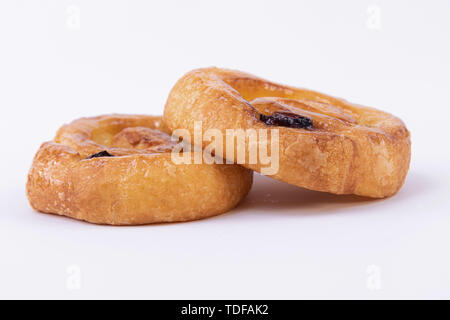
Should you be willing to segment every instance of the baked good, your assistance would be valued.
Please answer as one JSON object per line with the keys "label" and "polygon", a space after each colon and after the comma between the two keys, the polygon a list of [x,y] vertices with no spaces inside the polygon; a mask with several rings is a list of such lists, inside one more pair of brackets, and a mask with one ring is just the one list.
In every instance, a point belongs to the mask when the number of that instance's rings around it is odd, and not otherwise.
{"label": "baked good", "polygon": [[54,141],[43,143],[36,155],[28,176],[27,193],[31,206],[38,211],[62,215],[99,224],[122,225],[134,225],[164,222],[187,221],[213,216],[228,211],[239,203],[250,190],[252,182],[252,171],[236,165],[202,164],[174,164],[171,158],[171,152],[177,142],[171,141],[169,132],[159,117],[136,115],[107,115],[90,118],[82,118],[62,127],[58,132]]}
{"label": "baked good", "polygon": [[[184,75],[175,85],[170,93],[166,104],[163,118],[170,130],[185,129],[194,137],[195,122],[201,122],[203,132],[212,129],[220,132],[226,137],[226,130],[258,130],[277,129],[277,134],[268,134],[266,139],[258,139],[258,147],[271,145],[272,136],[276,136],[279,147],[279,166],[268,176],[304,188],[338,194],[353,194],[370,197],[379,198],[390,196],[396,193],[404,182],[409,168],[411,148],[410,143],[410,133],[400,119],[388,113],[372,108],[354,104],[347,101],[314,91],[278,84],[243,72],[212,67],[192,71]],[[248,156],[244,161],[237,161],[238,153],[227,154],[226,148],[216,148],[213,153],[258,172],[262,172],[266,166],[260,159],[251,162]],[[202,140],[200,144],[204,148],[211,142]],[[247,138],[246,150],[250,150]]]}

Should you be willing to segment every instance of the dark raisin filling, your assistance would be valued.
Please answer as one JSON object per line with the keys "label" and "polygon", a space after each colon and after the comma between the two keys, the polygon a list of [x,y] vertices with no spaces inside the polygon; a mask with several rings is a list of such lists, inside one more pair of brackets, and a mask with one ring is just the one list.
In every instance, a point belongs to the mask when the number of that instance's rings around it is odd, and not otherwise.
{"label": "dark raisin filling", "polygon": [[286,112],[274,112],[271,116],[267,116],[263,114],[260,114],[260,120],[268,125],[280,126],[293,128],[297,128],[312,129],[313,127],[313,123],[311,119],[297,114]]}
{"label": "dark raisin filling", "polygon": [[111,154],[105,150],[100,152],[99,152],[89,156],[85,159],[89,159],[101,157],[113,157],[115,156]]}

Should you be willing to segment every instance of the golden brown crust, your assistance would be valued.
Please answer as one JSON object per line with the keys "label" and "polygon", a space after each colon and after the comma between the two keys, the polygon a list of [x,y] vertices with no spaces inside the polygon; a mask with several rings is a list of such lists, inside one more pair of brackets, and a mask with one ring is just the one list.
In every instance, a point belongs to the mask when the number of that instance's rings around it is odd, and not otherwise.
{"label": "golden brown crust", "polygon": [[[62,215],[98,224],[129,225],[195,220],[223,213],[237,205],[248,192],[252,183],[252,171],[236,165],[176,164],[172,161],[170,152],[174,144],[166,134],[167,130],[161,122],[161,117],[117,115],[78,119],[59,130],[54,141],[43,143],[35,157],[28,176],[27,193],[30,204],[35,210]],[[115,156],[86,159],[91,155],[105,150]]]}
{"label": "golden brown crust", "polygon": [[[314,91],[281,85],[238,71],[214,68],[206,68],[192,71],[183,76],[175,85],[168,98],[164,113],[164,120],[170,129],[187,129],[194,135],[194,121],[202,121],[203,130],[218,129],[224,134],[226,129],[254,129],[275,128],[260,121],[260,114],[269,115],[276,111],[290,112],[311,118],[314,124],[314,130],[279,127],[279,171],[271,177],[305,188],[339,194],[353,194],[379,198],[392,195],[400,189],[408,172],[410,159],[410,134],[401,120],[387,113],[371,108],[358,105]],[[261,173],[263,164],[245,162],[243,166]],[[217,155],[236,161],[236,154],[229,158],[225,152],[216,151]],[[204,141],[203,148],[209,143]]]}

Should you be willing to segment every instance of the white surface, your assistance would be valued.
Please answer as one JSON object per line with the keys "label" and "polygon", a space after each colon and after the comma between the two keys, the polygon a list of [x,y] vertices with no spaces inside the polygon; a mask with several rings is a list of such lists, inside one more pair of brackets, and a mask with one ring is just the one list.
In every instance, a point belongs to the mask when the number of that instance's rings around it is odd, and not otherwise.
{"label": "white surface", "polygon": [[[450,88],[450,38],[449,1],[223,1],[12,1],[0,3],[0,104],[2,112],[1,134],[2,138],[0,196],[0,298],[450,298],[450,205],[448,132],[450,120],[448,92]],[[40,142],[51,139],[60,125],[78,117],[114,112],[160,114],[170,88],[181,75],[191,69],[212,65],[240,69],[278,82],[311,88],[386,110],[402,118],[412,133],[413,151],[411,167],[405,186],[394,198],[378,201],[362,201],[303,190],[258,176],[250,195],[242,205],[228,214],[199,222],[124,228],[97,226],[55,216],[36,213],[29,208],[24,191],[26,174]],[[80,9],[80,28],[69,15]],[[379,24],[374,16],[378,10],[381,18]]]}

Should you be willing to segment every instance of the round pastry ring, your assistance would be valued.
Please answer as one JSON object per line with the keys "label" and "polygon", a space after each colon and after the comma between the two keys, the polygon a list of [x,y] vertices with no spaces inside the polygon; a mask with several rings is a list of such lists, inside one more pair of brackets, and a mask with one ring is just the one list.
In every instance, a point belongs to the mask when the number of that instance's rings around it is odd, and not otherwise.
{"label": "round pastry ring", "polygon": [[[227,130],[268,129],[278,129],[279,167],[270,177],[304,188],[338,194],[352,194],[378,198],[394,195],[404,183],[409,167],[411,151],[410,134],[401,120],[391,114],[371,108],[358,105],[314,91],[277,84],[243,72],[216,68],[205,68],[191,71],[182,77],[175,85],[169,94],[164,113],[164,121],[171,130],[184,129],[193,135],[195,123],[201,122],[203,130],[215,129],[225,135]],[[258,160],[255,164],[248,161],[241,164],[250,169],[261,173],[265,165]],[[229,154],[223,149],[214,151],[220,157],[236,162],[236,154]],[[291,119],[278,118],[277,113],[290,114]],[[299,127],[286,127],[285,123],[298,123]],[[210,143],[203,140],[200,145],[204,148]],[[269,134],[265,144],[271,145],[271,139]]]}
{"label": "round pastry ring", "polygon": [[252,171],[236,165],[202,164],[174,164],[171,158],[172,144],[166,128],[159,117],[131,115],[109,115],[90,118],[82,118],[62,127],[53,141],[42,144],[35,157],[28,176],[27,193],[31,206],[38,211],[62,215],[98,224],[129,225],[196,220],[224,213],[238,204],[250,190],[252,182]]}

